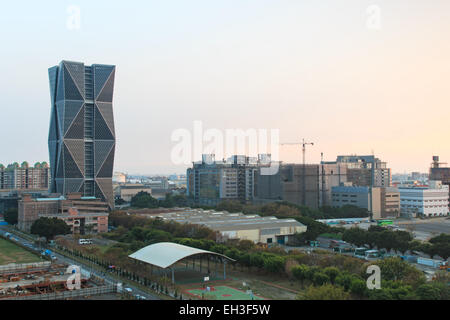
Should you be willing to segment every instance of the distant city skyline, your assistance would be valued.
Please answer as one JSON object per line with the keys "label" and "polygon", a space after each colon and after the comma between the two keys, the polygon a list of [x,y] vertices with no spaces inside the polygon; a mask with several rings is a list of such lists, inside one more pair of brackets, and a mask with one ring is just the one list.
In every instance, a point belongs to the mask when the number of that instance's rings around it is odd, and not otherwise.
{"label": "distant city skyline", "polygon": [[[448,123],[449,118],[450,46],[448,40],[450,2],[445,0],[428,1],[416,0],[380,1],[351,0],[343,2],[326,0],[320,2],[306,1],[197,1],[136,1],[132,7],[126,3],[99,1],[5,3],[0,12],[0,27],[3,41],[14,45],[3,46],[0,52],[2,115],[0,163],[5,165],[25,159],[31,163],[49,160],[47,147],[50,100],[47,69],[60,60],[81,61],[90,64],[98,62],[117,66],[114,105],[115,127],[117,138],[114,171],[145,175],[183,173],[187,167],[171,164],[172,132],[180,128],[191,130],[194,121],[201,120],[205,128],[228,129],[280,129],[280,142],[298,142],[303,138],[316,143],[307,150],[307,163],[319,163],[323,151],[325,161],[334,161],[338,155],[359,154],[374,154],[388,164],[393,173],[428,172],[433,155],[439,155],[442,162],[450,162]],[[284,146],[280,152],[280,161],[301,163],[301,149],[296,146]],[[370,6],[375,4],[379,9],[380,19],[378,28],[370,28],[371,15]],[[72,5],[79,9],[79,20],[73,18]],[[199,160],[202,154],[196,154],[194,160]]]}

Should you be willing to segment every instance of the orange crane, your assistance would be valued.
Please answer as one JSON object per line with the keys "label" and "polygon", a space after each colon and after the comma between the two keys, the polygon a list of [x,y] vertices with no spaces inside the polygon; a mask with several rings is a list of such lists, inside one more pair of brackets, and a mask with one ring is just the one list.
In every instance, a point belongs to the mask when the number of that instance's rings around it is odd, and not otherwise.
{"label": "orange crane", "polygon": [[313,146],[315,144],[312,142],[308,142],[303,138],[301,143],[281,143],[281,145],[302,145],[302,154],[303,158],[302,177],[302,205],[306,206],[306,146],[309,145]]}

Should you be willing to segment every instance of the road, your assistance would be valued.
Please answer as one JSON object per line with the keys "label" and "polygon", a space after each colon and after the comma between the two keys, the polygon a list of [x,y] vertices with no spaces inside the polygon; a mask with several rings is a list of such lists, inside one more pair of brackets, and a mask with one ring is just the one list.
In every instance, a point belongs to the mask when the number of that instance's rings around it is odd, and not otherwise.
{"label": "road", "polygon": [[422,240],[426,240],[441,233],[450,234],[450,219],[443,217],[429,219],[425,220],[417,219],[411,220],[397,221],[396,224],[404,230],[409,231],[413,233],[415,238]]}
{"label": "road", "polygon": [[[113,277],[106,272],[101,272],[94,269],[83,263],[74,260],[69,257],[52,251],[54,256],[57,258],[55,262],[57,263],[80,266],[81,269],[87,271],[91,274],[103,279],[109,284],[115,284],[118,282]],[[143,291],[134,285],[124,284],[122,288],[128,288],[132,289],[132,295],[139,295],[145,297],[146,300],[162,300],[157,296],[153,295]],[[39,253],[41,249],[33,243],[14,233],[13,238],[19,243],[23,245],[31,248]],[[0,233],[4,236],[7,231],[0,227]]]}

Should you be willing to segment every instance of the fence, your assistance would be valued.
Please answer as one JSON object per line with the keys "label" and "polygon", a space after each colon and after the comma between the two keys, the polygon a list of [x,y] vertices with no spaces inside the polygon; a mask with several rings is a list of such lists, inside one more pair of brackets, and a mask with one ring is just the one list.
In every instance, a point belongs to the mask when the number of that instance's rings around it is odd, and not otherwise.
{"label": "fence", "polygon": [[117,287],[114,283],[110,285],[106,285],[97,287],[87,288],[77,290],[73,290],[53,293],[43,294],[38,294],[26,296],[17,296],[0,299],[0,300],[61,300],[80,297],[87,296],[91,296],[117,292]]}
{"label": "fence", "polygon": [[14,273],[24,271],[35,271],[49,268],[52,262],[48,261],[44,261],[42,262],[30,263],[16,264],[12,264],[4,265],[0,266],[0,274],[10,273]]}

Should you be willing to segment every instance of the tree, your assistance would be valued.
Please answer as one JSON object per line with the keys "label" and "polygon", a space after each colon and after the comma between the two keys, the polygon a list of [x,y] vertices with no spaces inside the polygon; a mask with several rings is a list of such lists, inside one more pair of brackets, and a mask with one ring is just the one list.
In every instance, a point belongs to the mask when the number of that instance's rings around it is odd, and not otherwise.
{"label": "tree", "polygon": [[268,271],[273,273],[277,273],[281,272],[284,268],[285,260],[281,257],[275,256],[271,256],[273,257],[268,257],[264,259],[264,269]]}
{"label": "tree", "polygon": [[225,201],[221,201],[216,207],[216,210],[221,211],[227,211],[231,213],[237,212],[241,212],[243,210],[243,206],[239,201],[231,200],[223,200]]}
{"label": "tree", "polygon": [[365,295],[367,289],[367,285],[365,281],[361,279],[355,277],[351,280],[350,287],[350,292],[361,297]]}
{"label": "tree", "polygon": [[125,201],[120,197],[118,198],[116,198],[115,201],[115,205],[121,205],[125,203]]}
{"label": "tree", "polygon": [[17,224],[18,220],[18,209],[16,208],[10,208],[4,212],[4,220],[9,224],[13,225]]}
{"label": "tree", "polygon": [[439,300],[441,296],[440,290],[435,286],[431,284],[423,284],[417,288],[416,293],[420,300]]}
{"label": "tree", "polygon": [[439,235],[430,239],[429,242],[433,244],[442,243],[450,243],[450,234],[443,234],[443,233]]}
{"label": "tree", "polygon": [[336,278],[340,273],[339,269],[335,267],[326,267],[323,271],[329,278],[332,284],[333,283],[334,283]]}
{"label": "tree", "polygon": [[342,239],[347,242],[354,244],[358,246],[361,246],[367,243],[367,240],[366,231],[363,230],[357,227],[352,227],[354,228],[347,229],[344,233]]}
{"label": "tree", "polygon": [[345,290],[349,290],[351,286],[353,278],[350,274],[346,273],[342,273],[336,277],[335,282],[338,285],[342,286]]}
{"label": "tree", "polygon": [[317,287],[310,286],[304,295],[299,294],[296,299],[305,300],[349,300],[349,294],[342,288],[338,286],[334,286],[330,284],[326,284],[321,286]]}
{"label": "tree", "polygon": [[309,267],[305,265],[301,264],[303,265],[294,266],[291,270],[292,274],[296,279],[301,281],[302,283],[307,277]]}
{"label": "tree", "polygon": [[158,208],[159,206],[159,201],[151,196],[149,193],[142,191],[133,196],[131,200],[131,205],[132,207],[143,208]]}
{"label": "tree", "polygon": [[407,281],[408,284],[412,284],[420,282],[423,278],[423,274],[418,269],[397,257],[392,257],[381,260],[379,260],[375,263],[380,267],[382,278],[385,280],[391,280],[395,281],[398,280],[402,280]]}
{"label": "tree", "polygon": [[62,235],[71,233],[70,227],[62,220],[57,218],[53,218],[41,217],[34,222],[31,227],[31,233],[39,235],[41,237],[46,237],[47,241],[53,239],[57,235]]}
{"label": "tree", "polygon": [[450,242],[445,242],[447,243],[441,242],[437,242],[439,243],[434,243],[431,248],[431,252],[439,256],[445,260],[447,260],[450,256]]}
{"label": "tree", "polygon": [[313,277],[313,283],[318,286],[323,285],[331,281],[328,275],[322,272],[316,272]]}

